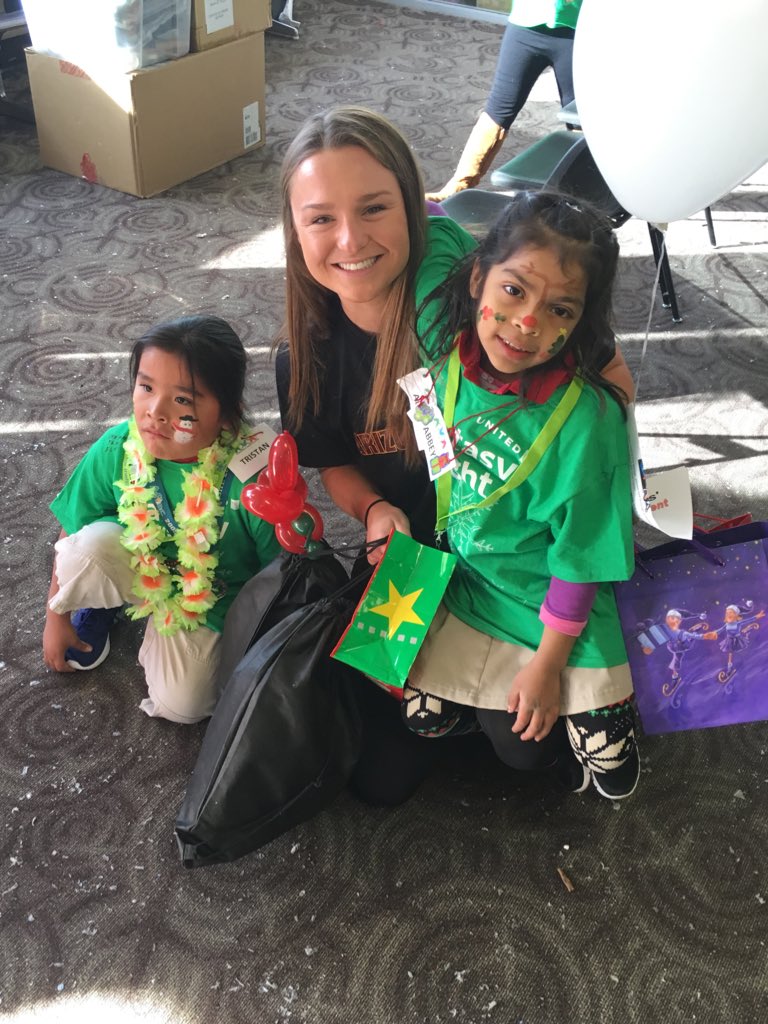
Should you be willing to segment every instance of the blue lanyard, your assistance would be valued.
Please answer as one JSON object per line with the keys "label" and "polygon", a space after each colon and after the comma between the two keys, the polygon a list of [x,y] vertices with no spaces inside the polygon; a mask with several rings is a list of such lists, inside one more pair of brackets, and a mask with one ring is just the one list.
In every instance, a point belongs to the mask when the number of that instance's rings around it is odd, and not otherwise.
{"label": "blue lanyard", "polygon": [[[168,496],[161,479],[158,471],[152,484],[153,492],[150,502],[157,512],[164,527],[170,538],[174,537],[179,528],[175,520]],[[222,513],[217,520],[218,536],[221,537],[221,527],[225,512],[228,498],[234,476],[231,470],[227,469],[218,496],[222,509]]]}

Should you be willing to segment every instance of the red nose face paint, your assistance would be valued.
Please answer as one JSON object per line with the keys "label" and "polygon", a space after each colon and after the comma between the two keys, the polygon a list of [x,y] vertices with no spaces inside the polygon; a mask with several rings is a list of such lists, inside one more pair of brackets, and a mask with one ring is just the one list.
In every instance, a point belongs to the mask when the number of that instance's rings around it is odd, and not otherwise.
{"label": "red nose face paint", "polygon": [[531,315],[525,315],[521,320],[522,326],[530,328],[535,328],[537,325],[537,320],[535,316]]}

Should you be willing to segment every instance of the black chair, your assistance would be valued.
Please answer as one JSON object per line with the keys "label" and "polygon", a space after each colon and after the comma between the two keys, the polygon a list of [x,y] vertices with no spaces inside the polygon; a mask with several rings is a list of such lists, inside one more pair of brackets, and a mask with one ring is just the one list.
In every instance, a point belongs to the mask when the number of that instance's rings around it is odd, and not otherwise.
{"label": "black chair", "polygon": [[[560,129],[539,140],[491,174],[491,183],[499,187],[516,191],[550,188],[587,202],[604,214],[616,229],[630,219],[631,214],[622,207],[609,188],[596,164],[583,134]],[[681,320],[663,234],[657,227],[649,223],[648,227],[655,263],[659,271],[662,306],[671,309],[673,322]],[[460,202],[455,205],[450,201],[468,195],[464,192],[443,201],[443,205],[453,218],[464,224]],[[476,210],[475,201],[471,197],[464,200],[468,214]]]}
{"label": "black chair", "polygon": [[[568,104],[560,109],[557,114],[558,121],[565,122],[568,128],[572,130],[581,129],[581,121],[576,104],[575,99]],[[711,209],[708,205],[703,211],[707,228],[710,243],[712,247],[716,247],[717,244]],[[504,171],[504,166],[499,170]]]}

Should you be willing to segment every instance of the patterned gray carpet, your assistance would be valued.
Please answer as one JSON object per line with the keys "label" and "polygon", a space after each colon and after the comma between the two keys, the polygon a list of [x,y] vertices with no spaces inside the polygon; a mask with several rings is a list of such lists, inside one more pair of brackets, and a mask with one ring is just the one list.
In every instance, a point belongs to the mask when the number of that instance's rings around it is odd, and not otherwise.
{"label": "patterned gray carpet", "polygon": [[[46,506],[87,444],[128,409],[127,353],[133,339],[151,323],[184,312],[213,311],[233,321],[252,352],[249,404],[262,417],[276,421],[269,343],[281,317],[283,278],[276,212],[277,172],[284,148],[308,112],[339,102],[364,103],[391,116],[411,141],[432,187],[447,177],[490,83],[501,32],[497,26],[361,0],[300,0],[301,40],[267,39],[267,142],[263,149],[150,200],[137,200],[40,167],[33,127],[0,118],[0,196],[2,201],[0,426],[3,608],[0,629],[2,831],[0,835],[0,1010],[11,1022],[91,1021],[191,1024],[494,1022],[501,1024],[758,1024],[768,1019],[768,877],[768,732],[764,723],[644,739],[642,784],[632,801],[615,806],[593,794],[564,798],[539,781],[523,784],[482,752],[436,774],[404,808],[373,811],[346,794],[321,816],[238,863],[186,873],[177,858],[171,827],[204,731],[146,719],[136,707],[142,695],[135,626],[119,626],[113,655],[100,671],[75,679],[54,677],[41,664],[40,637],[56,527]],[[670,227],[669,245],[684,321],[676,326],[657,302],[642,376],[640,425],[649,466],[689,465],[698,511],[768,518],[768,302],[768,175],[763,173],[713,207],[720,248],[710,249],[701,216]],[[617,315],[627,359],[638,367],[651,299],[653,268],[645,225],[630,222],[621,232],[623,254]],[[544,76],[505,149],[506,157],[557,125],[554,83]],[[348,526],[329,516],[333,539],[349,538]],[[571,877],[576,891],[566,892],[556,869]],[[8,85],[23,93],[23,76],[13,76]]]}

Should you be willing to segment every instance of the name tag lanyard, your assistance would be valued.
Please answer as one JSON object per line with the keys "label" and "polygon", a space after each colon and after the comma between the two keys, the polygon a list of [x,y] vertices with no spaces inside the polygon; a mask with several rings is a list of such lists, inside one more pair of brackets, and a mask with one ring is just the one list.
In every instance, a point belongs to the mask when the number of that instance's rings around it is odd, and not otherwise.
{"label": "name tag lanyard", "polygon": [[[178,526],[175,520],[167,493],[163,485],[158,471],[153,482],[153,494],[150,501],[156,510],[163,525],[170,538],[173,538],[178,530]],[[224,477],[218,496],[219,501],[224,511],[233,479],[233,473],[228,469]],[[220,536],[224,512],[223,510],[217,521]]]}
{"label": "name tag lanyard", "polygon": [[[466,505],[458,509],[450,511],[452,480],[452,473],[445,473],[436,480],[437,498],[437,516],[436,529],[439,533],[446,528],[448,517],[490,506],[506,493],[519,486],[525,481],[538,464],[543,455],[558,434],[577,403],[583,389],[583,383],[580,378],[574,377],[565,393],[509,479],[480,502]],[[453,427],[456,403],[460,385],[461,371],[458,346],[454,346],[449,358],[443,416],[449,430]]]}

